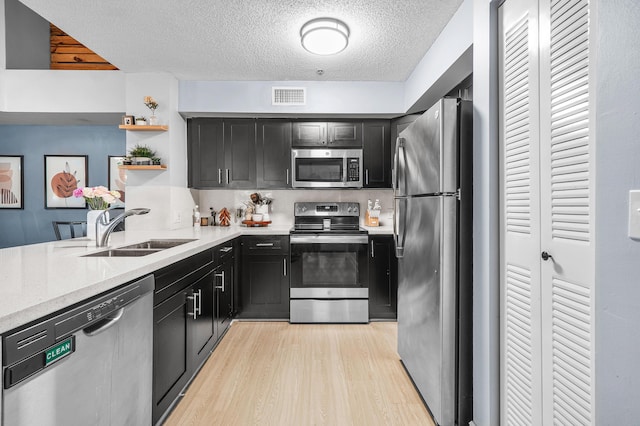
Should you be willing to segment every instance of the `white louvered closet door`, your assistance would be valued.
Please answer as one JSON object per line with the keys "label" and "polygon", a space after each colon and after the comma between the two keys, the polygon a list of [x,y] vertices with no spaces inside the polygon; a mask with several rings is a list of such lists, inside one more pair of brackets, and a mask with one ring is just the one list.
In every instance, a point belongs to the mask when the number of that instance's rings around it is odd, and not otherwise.
{"label": "white louvered closet door", "polygon": [[595,270],[594,215],[594,167],[595,149],[589,65],[591,8],[587,0],[506,0],[500,8],[500,46],[501,212],[502,360],[501,417],[504,425],[588,425],[594,423],[593,357],[594,349],[593,299]]}
{"label": "white louvered closet door", "polygon": [[502,351],[501,367],[502,425],[542,425],[542,388],[540,278],[540,170],[538,42],[538,11],[535,2],[524,0],[509,0],[499,8],[500,86],[501,224],[501,329]]}
{"label": "white louvered closet door", "polygon": [[593,300],[595,272],[594,215],[594,173],[595,151],[590,83],[589,61],[590,45],[590,6],[588,0],[540,0],[541,152],[541,249],[554,257],[541,262],[543,341],[543,425],[588,425],[594,422],[594,399],[592,375],[594,364],[593,354],[594,346]]}

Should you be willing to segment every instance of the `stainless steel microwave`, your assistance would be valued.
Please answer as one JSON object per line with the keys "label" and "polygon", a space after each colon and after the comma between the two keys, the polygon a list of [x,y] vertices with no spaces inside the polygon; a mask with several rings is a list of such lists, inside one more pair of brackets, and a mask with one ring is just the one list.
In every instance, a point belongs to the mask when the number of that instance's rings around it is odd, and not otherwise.
{"label": "stainless steel microwave", "polygon": [[362,149],[292,149],[292,187],[297,188],[361,188],[363,180],[362,157]]}

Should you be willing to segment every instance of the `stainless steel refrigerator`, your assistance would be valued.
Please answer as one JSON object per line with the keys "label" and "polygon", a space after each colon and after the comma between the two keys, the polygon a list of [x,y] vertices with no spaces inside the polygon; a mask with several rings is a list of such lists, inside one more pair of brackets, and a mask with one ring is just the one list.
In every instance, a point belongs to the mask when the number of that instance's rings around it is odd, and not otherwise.
{"label": "stainless steel refrigerator", "polygon": [[394,232],[398,262],[398,352],[405,367],[438,425],[467,425],[472,418],[472,334],[471,330],[472,272],[472,106],[470,102],[452,98],[446,98],[439,101],[402,132],[397,139],[394,163]]}

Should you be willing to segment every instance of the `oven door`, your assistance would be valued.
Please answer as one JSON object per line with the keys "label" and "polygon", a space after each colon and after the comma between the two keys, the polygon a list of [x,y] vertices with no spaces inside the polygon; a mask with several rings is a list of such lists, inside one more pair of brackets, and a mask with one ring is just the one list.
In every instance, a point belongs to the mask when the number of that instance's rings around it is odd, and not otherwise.
{"label": "oven door", "polygon": [[290,236],[291,262],[291,298],[368,298],[368,258],[367,254],[368,240],[368,235],[328,235],[317,234],[313,235],[294,235]]}

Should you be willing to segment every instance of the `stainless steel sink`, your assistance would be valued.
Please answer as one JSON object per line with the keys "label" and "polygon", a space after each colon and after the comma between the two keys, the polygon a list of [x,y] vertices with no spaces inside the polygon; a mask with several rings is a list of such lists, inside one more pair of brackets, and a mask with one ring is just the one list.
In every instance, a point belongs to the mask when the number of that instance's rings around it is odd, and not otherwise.
{"label": "stainless steel sink", "polygon": [[187,243],[194,241],[194,239],[154,239],[135,244],[122,247],[119,249],[166,249],[178,246]]}
{"label": "stainless steel sink", "polygon": [[155,253],[161,251],[161,249],[111,249],[89,254],[82,257],[137,257],[144,256]]}
{"label": "stainless steel sink", "polygon": [[122,247],[102,251],[82,256],[85,257],[133,257],[144,256],[155,253],[162,250],[178,246],[189,242],[196,241],[193,239],[153,239],[147,241]]}

